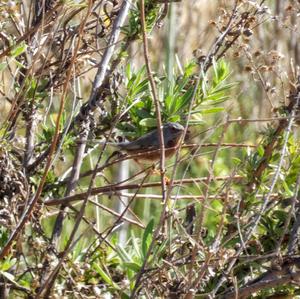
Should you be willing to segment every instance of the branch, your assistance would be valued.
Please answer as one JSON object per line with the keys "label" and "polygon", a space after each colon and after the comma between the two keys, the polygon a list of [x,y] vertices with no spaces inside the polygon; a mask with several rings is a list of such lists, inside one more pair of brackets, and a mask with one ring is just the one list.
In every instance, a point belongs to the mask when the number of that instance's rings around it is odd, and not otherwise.
{"label": "branch", "polygon": [[[17,238],[20,233],[23,229],[26,223],[30,217],[33,211],[35,206],[39,199],[43,189],[47,176],[47,175],[52,163],[52,157],[55,151],[58,140],[60,128],[60,123],[61,119],[64,109],[66,95],[67,91],[68,83],[70,79],[76,59],[76,55],[78,51],[80,44],[79,38],[75,47],[74,54],[72,57],[71,62],[68,69],[65,83],[63,87],[63,91],[60,100],[60,105],[55,124],[55,131],[53,139],[50,147],[50,151],[47,160],[46,164],[45,169],[36,192],[32,199],[30,200],[28,205],[23,214],[17,226],[10,236],[7,242],[3,248],[0,254],[0,259],[2,259],[8,254],[13,243]],[[81,25],[81,34],[84,26],[84,21]]]}
{"label": "branch", "polygon": [[272,269],[263,274],[258,278],[254,279],[253,281],[248,283],[247,286],[241,288],[237,291],[239,292],[233,291],[221,295],[221,298],[228,299],[233,297],[242,299],[244,298],[248,298],[251,294],[256,293],[264,289],[270,289],[276,287],[290,284],[294,284],[299,285],[300,281],[300,271],[294,272],[290,270],[294,265],[299,267],[299,258],[287,258],[285,262],[282,265],[281,269]]}
{"label": "branch", "polygon": [[[130,189],[148,188],[153,187],[157,187],[161,186],[161,182],[152,182],[154,183],[132,184],[123,185],[117,184],[113,184],[101,187],[93,188],[91,190],[90,195],[97,195],[105,193],[110,193],[123,190]],[[50,206],[65,203],[63,204],[69,203],[73,201],[79,200],[83,200],[86,196],[88,192],[84,192],[73,195],[61,198],[62,199],[54,199],[44,202],[45,205]],[[207,182],[207,176],[202,178],[197,178],[178,180],[174,180],[173,186],[178,186],[182,184],[186,184],[200,182]],[[235,180],[240,181],[244,177],[237,175],[233,177],[227,176],[216,177],[212,180],[217,181],[223,181],[229,178]]]}

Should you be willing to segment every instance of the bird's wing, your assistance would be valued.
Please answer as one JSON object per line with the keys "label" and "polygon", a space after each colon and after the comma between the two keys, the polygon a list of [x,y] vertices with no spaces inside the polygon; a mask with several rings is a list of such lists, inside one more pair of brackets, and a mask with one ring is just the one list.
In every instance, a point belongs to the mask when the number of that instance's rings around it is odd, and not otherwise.
{"label": "bird's wing", "polygon": [[131,142],[128,142],[120,143],[117,145],[121,148],[119,149],[128,150],[141,150],[146,149],[150,150],[157,149],[159,145],[158,143],[158,139],[156,135],[157,135],[157,131],[153,131],[149,133],[144,135],[137,139]]}

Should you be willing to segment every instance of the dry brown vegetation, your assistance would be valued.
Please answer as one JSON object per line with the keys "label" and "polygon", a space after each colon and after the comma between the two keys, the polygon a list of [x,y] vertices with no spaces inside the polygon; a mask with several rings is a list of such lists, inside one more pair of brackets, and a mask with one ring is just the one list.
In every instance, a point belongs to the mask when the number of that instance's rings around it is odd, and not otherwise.
{"label": "dry brown vegetation", "polygon": [[[0,298],[279,298],[295,298],[299,293],[299,202],[300,166],[298,134],[300,89],[299,64],[299,1],[256,1],[202,1],[150,0],[128,1],[103,0],[76,2],[9,0],[0,3],[0,230]],[[173,159],[166,159],[163,150],[156,165],[159,175],[154,175],[151,164],[140,168],[133,160],[139,157],[113,151],[111,144],[125,139],[132,140],[158,127],[160,150],[164,147],[161,125],[167,122],[180,122],[188,133]]]}

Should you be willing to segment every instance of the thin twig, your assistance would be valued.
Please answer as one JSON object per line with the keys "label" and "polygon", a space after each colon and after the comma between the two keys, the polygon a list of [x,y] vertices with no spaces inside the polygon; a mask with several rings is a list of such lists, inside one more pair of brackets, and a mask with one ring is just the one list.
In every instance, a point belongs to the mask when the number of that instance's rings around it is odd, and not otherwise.
{"label": "thin twig", "polygon": [[[277,182],[281,169],[285,155],[288,139],[289,138],[296,111],[294,107],[298,107],[299,97],[300,99],[300,93],[298,92],[297,96],[294,103],[292,104],[292,108],[289,121],[287,125],[279,162],[270,187],[268,192],[265,197],[259,213],[257,214],[251,227],[246,233],[244,239],[245,245],[249,241],[261,219],[262,216],[270,200],[270,197]],[[214,289],[210,294],[214,297],[219,289],[227,279],[227,276],[230,272],[236,262],[237,259],[233,259],[230,263],[227,268],[224,275],[223,274],[221,278]],[[241,254],[244,249],[244,246],[240,246],[242,247],[237,251],[237,255]],[[281,125],[276,129],[282,131],[283,124],[279,124]],[[272,140],[272,144],[276,143]],[[278,135],[275,136],[278,138]]]}
{"label": "thin twig", "polygon": [[165,177],[165,151],[164,138],[162,128],[162,122],[159,99],[156,92],[156,88],[150,65],[148,45],[147,36],[147,32],[145,16],[145,0],[140,0],[140,15],[142,31],[143,42],[144,52],[144,56],[148,77],[155,106],[157,125],[159,141],[160,151],[160,166],[161,178],[162,200],[163,208],[161,212],[159,223],[155,231],[154,230],[153,238],[147,252],[141,267],[136,277],[135,284],[131,294],[130,298],[134,298],[137,291],[145,268],[157,237],[162,227],[164,222],[167,205],[167,197]]}
{"label": "thin twig", "polygon": [[[161,186],[161,182],[152,182],[154,183],[135,184],[119,185],[119,183],[106,186],[94,188],[91,191],[90,195],[97,195],[102,193],[106,193],[111,194],[114,192],[122,190],[131,189],[147,188],[152,187],[157,187]],[[77,200],[81,200],[87,196],[87,192],[83,192],[69,196],[58,199],[47,200],[44,204],[49,206],[54,205],[71,202]],[[207,176],[202,178],[193,178],[181,180],[174,180],[173,186],[184,184],[193,184],[197,182],[201,182],[205,183],[207,180]],[[229,176],[222,176],[218,177],[214,177],[213,181],[222,181],[232,177]],[[244,176],[236,175],[231,179],[238,180],[242,180]]]}
{"label": "thin twig", "polygon": [[76,54],[79,48],[80,43],[79,40],[75,47],[74,54],[72,57],[70,65],[67,71],[66,79],[60,100],[60,106],[58,111],[56,120],[55,125],[55,130],[53,139],[51,143],[49,155],[48,154],[46,165],[41,179],[39,185],[35,194],[30,201],[19,222],[17,226],[12,233],[9,238],[2,250],[0,254],[0,259],[3,259],[8,253],[14,241],[15,241],[33,212],[35,206],[39,199],[43,189],[43,187],[46,181],[47,175],[52,163],[52,157],[55,151],[58,140],[59,133],[60,129],[60,123],[64,108],[66,96],[67,91],[68,83],[70,79],[72,71],[72,67],[75,62],[76,58]]}

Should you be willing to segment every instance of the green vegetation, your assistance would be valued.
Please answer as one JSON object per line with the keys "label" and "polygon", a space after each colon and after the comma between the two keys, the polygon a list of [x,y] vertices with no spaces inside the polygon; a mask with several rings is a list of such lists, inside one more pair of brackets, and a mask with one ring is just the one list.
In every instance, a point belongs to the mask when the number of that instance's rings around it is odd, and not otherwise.
{"label": "green vegetation", "polygon": [[[300,4],[296,1],[234,1],[201,3],[196,1],[88,1],[79,3],[69,2],[43,3],[39,1],[5,1],[0,4],[0,211],[0,298],[276,298],[280,296],[295,298],[299,295],[299,226],[300,148],[298,134],[300,90],[297,39],[297,26]],[[151,131],[168,122],[180,123],[186,129],[179,145],[173,140],[164,144],[167,150],[176,148],[173,156],[144,163],[138,153],[123,152],[115,145],[122,140],[133,141]]]}

